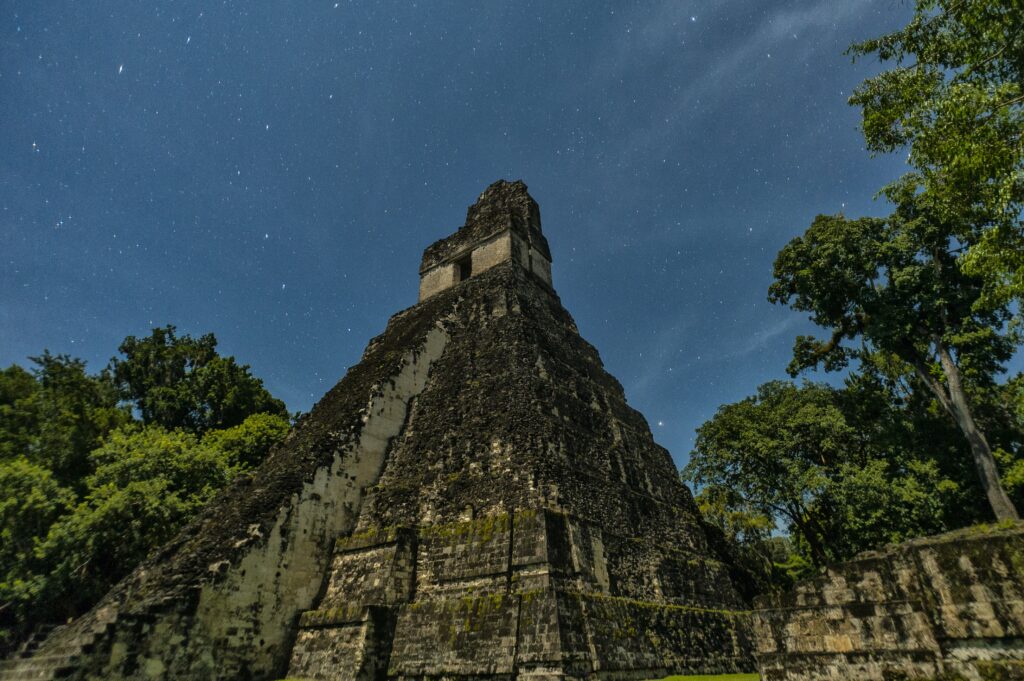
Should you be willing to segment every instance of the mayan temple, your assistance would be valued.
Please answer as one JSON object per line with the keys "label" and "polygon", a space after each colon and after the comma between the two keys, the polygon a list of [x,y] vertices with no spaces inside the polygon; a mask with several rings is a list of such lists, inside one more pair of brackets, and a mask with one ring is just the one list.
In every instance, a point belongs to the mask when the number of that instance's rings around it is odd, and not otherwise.
{"label": "mayan temple", "polygon": [[655,443],[644,417],[627,405],[621,384],[605,371],[596,350],[582,338],[552,286],[551,257],[536,204],[521,181],[491,184],[468,211],[465,225],[423,252],[418,304],[394,315],[340,382],[300,422],[254,475],[236,481],[194,523],[116,587],[88,614],[53,631],[29,657],[5,662],[0,679],[425,679],[651,679],[671,673],[750,670],[753,662],[742,574],[732,569],[723,541],[705,526],[667,451]]}

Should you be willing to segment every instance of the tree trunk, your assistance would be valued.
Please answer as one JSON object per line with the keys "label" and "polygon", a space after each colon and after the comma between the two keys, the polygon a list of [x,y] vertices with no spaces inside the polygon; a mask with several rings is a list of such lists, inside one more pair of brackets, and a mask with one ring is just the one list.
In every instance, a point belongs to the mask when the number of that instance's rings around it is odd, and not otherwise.
{"label": "tree trunk", "polygon": [[958,368],[944,343],[936,338],[935,343],[943,371],[947,381],[948,395],[941,390],[941,386],[936,386],[939,390],[938,397],[964,434],[970,446],[975,466],[983,488],[997,520],[1019,520],[1019,514],[1001,484],[996,463],[984,434],[974,420],[964,392]]}
{"label": "tree trunk", "polygon": [[822,537],[811,526],[802,510],[803,509],[790,509],[788,514],[808,544],[810,551],[812,565],[816,568],[824,567],[829,561],[821,541]]}

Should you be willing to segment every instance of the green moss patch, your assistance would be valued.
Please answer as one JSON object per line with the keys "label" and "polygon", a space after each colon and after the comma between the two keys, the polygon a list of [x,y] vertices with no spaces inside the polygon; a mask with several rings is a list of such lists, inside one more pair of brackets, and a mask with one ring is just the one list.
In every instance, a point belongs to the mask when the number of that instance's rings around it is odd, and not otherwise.
{"label": "green moss patch", "polygon": [[711,675],[699,674],[696,676],[668,676],[657,681],[761,681],[761,674],[715,674]]}

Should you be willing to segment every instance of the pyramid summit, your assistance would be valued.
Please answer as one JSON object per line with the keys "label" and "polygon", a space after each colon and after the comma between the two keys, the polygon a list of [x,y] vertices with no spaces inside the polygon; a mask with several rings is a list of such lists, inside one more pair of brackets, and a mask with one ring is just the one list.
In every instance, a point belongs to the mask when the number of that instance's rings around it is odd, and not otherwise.
{"label": "pyramid summit", "polygon": [[509,261],[516,263],[549,287],[551,286],[551,256],[548,244],[541,231],[539,206],[528,193],[526,185],[521,181],[511,182],[500,180],[488,187],[468,210],[465,224],[455,233],[434,243],[425,250],[420,267],[420,302],[433,295],[487,269]]}
{"label": "pyramid summit", "polygon": [[752,668],[745,600],[724,544],[703,522],[667,451],[655,443],[644,417],[627,405],[622,387],[604,368],[596,350],[582,338],[552,286],[550,249],[541,231],[540,210],[521,181],[492,183],[469,209],[464,227],[425,249],[418,304],[392,316],[385,330],[251,477],[241,478],[212,503],[199,519],[118,585],[90,613],[54,631],[31,658],[8,662],[0,679],[44,678],[165,679],[421,679],[427,677],[487,679],[643,679],[681,672],[731,671]]}

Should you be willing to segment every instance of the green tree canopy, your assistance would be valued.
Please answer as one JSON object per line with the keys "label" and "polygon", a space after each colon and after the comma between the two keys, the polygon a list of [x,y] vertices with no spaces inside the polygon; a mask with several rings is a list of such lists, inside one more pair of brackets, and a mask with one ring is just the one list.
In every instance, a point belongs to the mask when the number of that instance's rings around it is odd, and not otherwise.
{"label": "green tree canopy", "polygon": [[[32,372],[15,365],[0,372],[0,655],[40,623],[61,621],[87,609],[117,581],[177,532],[234,476],[257,467],[291,428],[282,402],[272,397],[246,367],[217,354],[214,336],[177,338],[172,327],[163,327],[144,339],[127,338],[108,370],[90,376],[81,360],[46,352],[33,359]],[[144,418],[137,422],[126,402]]]}
{"label": "green tree canopy", "polygon": [[26,604],[37,602],[45,587],[48,569],[41,555],[42,545],[52,524],[74,507],[75,497],[73,492],[59,484],[48,469],[28,461],[24,456],[0,461],[0,650],[11,644],[12,630],[10,626],[3,626],[4,621],[23,620],[29,615],[25,608]]}
{"label": "green tree canopy", "polygon": [[261,463],[274,445],[283,440],[290,430],[289,422],[277,414],[257,413],[250,416],[237,426],[221,430],[208,431],[203,437],[203,443],[224,453],[232,467],[243,469],[253,469]]}
{"label": "green tree canopy", "polygon": [[217,492],[235,476],[259,464],[272,446],[284,439],[290,424],[279,416],[256,414],[232,429],[211,432],[201,437],[180,429],[170,431],[156,425],[131,424],[113,432],[91,454],[95,471],[84,480],[84,493],[77,504],[74,495],[57,485],[46,470],[20,459],[0,465],[0,492],[11,494],[6,506],[0,500],[0,536],[5,542],[0,555],[0,599],[21,622],[59,620],[82,613],[145,558],[179,532]]}
{"label": "green tree canopy", "polygon": [[51,471],[63,484],[75,486],[92,470],[88,453],[100,443],[107,433],[128,421],[130,417],[126,410],[118,407],[118,395],[104,376],[87,375],[84,362],[66,355],[53,355],[45,351],[41,356],[30,358],[35,365],[32,374],[15,365],[0,373],[0,457],[24,456]]}
{"label": "green tree canopy", "polygon": [[995,378],[1012,352],[1016,341],[1004,331],[1010,313],[1007,306],[979,306],[983,280],[963,273],[958,265],[956,229],[910,195],[902,194],[896,211],[887,219],[864,218],[853,220],[840,216],[818,216],[804,235],[787,244],[776,258],[769,299],[810,313],[811,319],[831,333],[826,340],[803,336],[797,338],[790,373],[822,365],[829,371],[845,367],[851,359],[879,352],[893,355],[912,368],[921,382],[961,431],[968,442],[981,485],[997,518],[1017,518],[1017,510],[1001,485],[995,457],[971,405],[995,389]]}
{"label": "green tree canopy", "polygon": [[174,325],[154,329],[148,338],[127,337],[118,349],[124,358],[112,358],[109,370],[121,397],[137,409],[144,423],[158,425],[168,429],[181,428],[196,433],[237,426],[253,413],[265,413],[286,417],[287,413],[284,403],[274,397],[264,388],[261,380],[251,375],[248,365],[238,365],[232,357],[221,357],[216,350],[217,340],[213,334],[206,334],[196,339],[186,335],[178,338]]}
{"label": "green tree canopy", "polygon": [[37,393],[39,389],[36,379],[30,372],[17,365],[12,365],[0,372],[0,461],[26,455],[36,438],[39,425]]}
{"label": "green tree canopy", "polygon": [[956,484],[943,478],[936,464],[912,460],[895,450],[881,452],[872,441],[866,441],[845,412],[851,395],[827,385],[808,383],[801,386],[779,381],[762,385],[754,397],[720,407],[714,417],[699,428],[695,448],[682,476],[700,489],[698,498],[741,544],[752,538],[764,547],[776,520],[782,521],[798,547],[815,567],[850,557],[860,551],[888,542],[943,529],[943,496],[955,492]]}
{"label": "green tree canopy", "polygon": [[1024,233],[1021,222],[1024,194],[1024,8],[1017,2],[992,2],[988,0],[916,0],[914,18],[898,31],[854,45],[851,50],[856,56],[875,55],[893,66],[858,86],[850,102],[862,108],[863,130],[869,149],[876,152],[907,151],[914,170],[885,189],[898,204],[898,195],[915,194],[920,205],[927,205],[932,213],[957,226],[955,236],[967,249],[964,262],[969,272],[984,277],[986,300],[1006,301],[1007,297],[1024,295]]}

